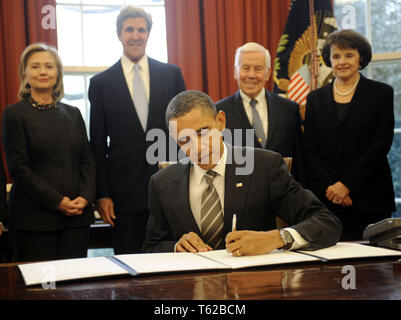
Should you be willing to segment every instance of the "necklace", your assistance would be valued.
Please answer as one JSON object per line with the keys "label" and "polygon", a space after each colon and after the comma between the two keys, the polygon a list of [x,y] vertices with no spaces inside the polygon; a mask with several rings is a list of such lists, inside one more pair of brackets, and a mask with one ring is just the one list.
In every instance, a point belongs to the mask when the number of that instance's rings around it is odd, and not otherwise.
{"label": "necklace", "polygon": [[33,107],[38,110],[48,110],[54,108],[58,107],[57,106],[55,102],[53,102],[49,104],[41,104],[37,102],[31,97],[29,97],[29,102],[32,106]]}
{"label": "necklace", "polygon": [[337,89],[336,84],[336,79],[334,82],[334,89],[337,94],[341,96],[345,96],[349,95],[353,90],[354,92],[354,90],[358,84],[360,79],[360,75],[355,83],[351,89],[345,92],[342,92]]}

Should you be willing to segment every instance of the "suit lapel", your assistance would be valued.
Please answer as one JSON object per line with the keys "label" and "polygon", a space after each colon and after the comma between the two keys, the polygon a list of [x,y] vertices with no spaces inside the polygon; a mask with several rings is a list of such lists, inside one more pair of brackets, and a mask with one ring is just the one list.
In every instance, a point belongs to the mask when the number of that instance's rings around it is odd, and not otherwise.
{"label": "suit lapel", "polygon": [[333,92],[333,83],[332,81],[329,85],[325,86],[323,90],[323,94],[320,101],[319,102],[321,107],[325,108],[327,113],[329,114],[329,118],[333,123],[338,131],[340,127],[340,123],[339,121],[335,103]]}
{"label": "suit lapel", "polygon": [[271,143],[271,141],[274,141],[274,137],[277,131],[280,122],[279,117],[283,113],[279,111],[281,106],[277,102],[275,98],[269,91],[265,90],[266,92],[266,97],[268,117],[268,132],[266,145],[266,149],[270,149]]}
{"label": "suit lapel", "polygon": [[149,108],[147,124],[147,129],[152,128],[154,120],[157,116],[160,111],[159,107],[160,103],[160,99],[163,95],[163,85],[162,80],[159,75],[159,70],[156,61],[148,57],[149,66],[150,80],[150,93]]}
{"label": "suit lapel", "polygon": [[243,214],[245,201],[247,194],[251,175],[236,175],[236,168],[241,167],[235,161],[235,152],[242,152],[243,148],[237,148],[227,145],[227,149],[228,155],[226,167],[225,172],[225,185],[224,208],[224,223],[223,232],[224,238],[232,229],[232,218],[235,213],[237,217],[237,221],[240,221],[242,214]]}
{"label": "suit lapel", "polygon": [[342,123],[345,123],[346,121],[360,106],[368,104],[369,90],[365,89],[366,83],[366,79],[362,74],[361,77],[354,94],[352,99],[351,102],[350,108],[349,108],[344,116]]}
{"label": "suit lapel", "polygon": [[189,192],[189,179],[191,163],[186,165],[182,165],[180,172],[173,180],[174,185],[171,193],[180,197],[180,201],[173,201],[175,213],[178,217],[178,221],[181,221],[183,226],[184,230],[190,230],[196,233],[202,238],[202,235],[198,226],[196,222],[190,207]]}
{"label": "suit lapel", "polygon": [[133,123],[133,128],[136,128],[139,134],[145,135],[143,130],[139,119],[131,96],[125,78],[122,68],[120,59],[117,63],[112,66],[110,70],[111,76],[110,86],[114,92],[114,97],[120,98],[121,102],[118,108],[125,108],[124,113],[129,117],[130,117]]}
{"label": "suit lapel", "polygon": [[249,120],[244,108],[242,99],[241,98],[239,91],[237,91],[233,98],[234,107],[232,108],[231,113],[240,123],[241,128],[248,129],[254,129],[249,121]]}

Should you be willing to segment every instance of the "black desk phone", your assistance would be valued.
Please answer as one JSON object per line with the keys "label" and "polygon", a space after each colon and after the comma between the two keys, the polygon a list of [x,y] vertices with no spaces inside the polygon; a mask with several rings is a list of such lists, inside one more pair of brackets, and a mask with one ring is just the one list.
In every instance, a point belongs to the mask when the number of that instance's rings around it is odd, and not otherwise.
{"label": "black desk phone", "polygon": [[369,240],[370,243],[378,246],[393,249],[401,250],[401,218],[388,218],[373,224],[367,226],[363,233],[363,237],[365,240]]}

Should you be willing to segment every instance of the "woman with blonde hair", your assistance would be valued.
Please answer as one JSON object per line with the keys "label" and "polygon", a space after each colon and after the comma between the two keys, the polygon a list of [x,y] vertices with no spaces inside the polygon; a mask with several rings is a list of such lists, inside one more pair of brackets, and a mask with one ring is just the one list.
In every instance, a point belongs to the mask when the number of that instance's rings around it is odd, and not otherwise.
{"label": "woman with blonde hair", "polygon": [[13,182],[9,202],[9,229],[16,260],[21,261],[49,260],[54,259],[82,257],[86,256],[89,239],[89,227],[94,219],[92,203],[95,195],[95,164],[88,140],[85,125],[79,109],[60,102],[64,95],[63,82],[63,67],[56,49],[41,43],[35,43],[27,47],[22,54],[19,67],[20,86],[18,103],[5,107],[2,126],[4,147],[8,168]]}

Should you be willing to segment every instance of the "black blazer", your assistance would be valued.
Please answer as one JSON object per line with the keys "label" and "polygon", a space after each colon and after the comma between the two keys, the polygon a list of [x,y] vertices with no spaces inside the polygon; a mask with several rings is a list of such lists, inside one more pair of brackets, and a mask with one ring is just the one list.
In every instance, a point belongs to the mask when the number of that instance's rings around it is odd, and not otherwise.
{"label": "black blazer", "polygon": [[[9,202],[9,225],[11,230],[52,231],[73,227],[89,226],[94,220],[92,204],[95,194],[95,164],[88,140],[85,125],[79,109],[59,102],[56,109],[42,110],[34,109],[29,102],[23,100],[18,103],[5,108],[3,116],[3,141],[8,168],[13,182]],[[70,217],[56,209],[64,196],[68,196],[71,200],[80,195],[87,200],[89,204],[82,215]]]}
{"label": "black blazer", "polygon": [[0,151],[0,222],[4,223],[2,224],[7,226],[8,222],[7,206],[6,191],[6,184],[7,182],[3,164],[2,154]]}
{"label": "black blazer", "polygon": [[332,90],[333,83],[310,93],[307,99],[306,116],[304,124],[304,135],[306,166],[309,170],[309,179],[312,184],[312,190],[328,205],[341,209],[340,206],[329,203],[325,196],[325,192],[328,186],[336,182],[340,181],[350,189],[350,196],[353,201],[353,212],[358,214],[369,213],[390,213],[395,210],[394,193],[391,173],[387,158],[387,154],[391,148],[394,130],[394,107],[393,102],[394,96],[392,87],[382,83],[368,79],[362,75],[351,102],[351,105],[340,124],[338,118]]}
{"label": "black blazer", "polygon": [[[227,161],[225,175],[224,224],[223,231],[224,237],[231,231],[233,214],[237,214],[237,230],[267,230],[276,229],[275,217],[278,216],[287,221],[289,225],[300,233],[311,245],[314,250],[333,245],[339,240],[342,229],[340,222],[310,191],[301,187],[288,172],[286,165],[279,153],[254,148],[254,169],[251,175],[238,175],[235,169],[245,166],[235,163],[235,152],[241,152],[245,149],[227,145],[228,159],[234,151],[233,164]],[[185,234],[192,231],[203,237],[196,223],[190,208],[189,197],[189,186],[190,164],[178,163],[163,169],[152,176],[149,185],[149,207],[150,213],[144,246],[144,251],[151,252],[173,251],[175,243]]]}
{"label": "black blazer", "polygon": [[185,85],[180,69],[176,66],[159,62],[148,57],[150,76],[150,95],[147,133],[143,131],[127,86],[120,61],[105,71],[95,76],[91,80],[89,90],[89,99],[91,103],[90,122],[90,142],[96,158],[96,176],[97,198],[109,197],[113,200],[116,211],[128,213],[144,211],[147,207],[147,188],[150,177],[157,169],[157,165],[150,165],[146,159],[146,150],[154,141],[146,141],[146,135],[149,130],[156,128],[162,129],[168,138],[169,136],[165,119],[165,111],[170,100],[178,93],[185,90]]}
{"label": "black blazer", "polygon": [[[265,90],[268,109],[268,135],[266,149],[280,153],[284,157],[292,157],[293,160],[291,172],[295,179],[305,187],[307,186],[307,177],[304,165],[301,124],[299,107],[295,102]],[[217,102],[216,105],[217,109],[225,112],[226,116],[226,128],[230,130],[237,129],[253,129],[245,111],[239,91],[236,93]],[[241,144],[237,141],[232,141],[232,144],[238,146],[251,146],[246,144],[245,131],[243,131]],[[255,134],[254,137],[253,146],[256,148],[262,148]]]}

